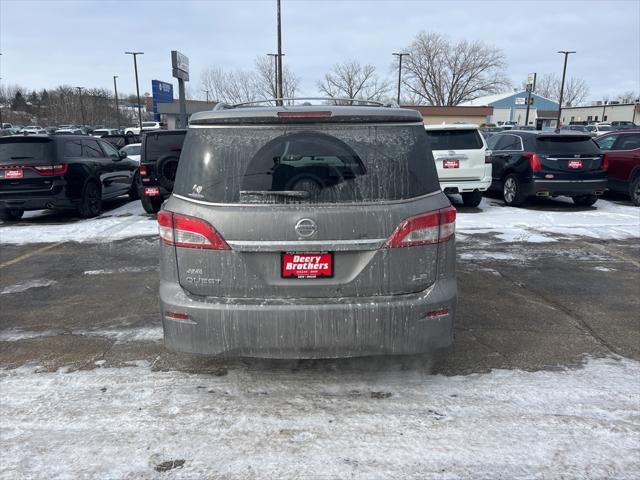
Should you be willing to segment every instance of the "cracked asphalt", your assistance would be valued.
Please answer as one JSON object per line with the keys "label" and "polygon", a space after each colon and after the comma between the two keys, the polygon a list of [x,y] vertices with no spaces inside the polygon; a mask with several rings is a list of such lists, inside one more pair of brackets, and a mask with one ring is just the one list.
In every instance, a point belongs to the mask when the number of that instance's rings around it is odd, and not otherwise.
{"label": "cracked asphalt", "polygon": [[[453,375],[485,372],[494,368],[534,370],[549,369],[580,363],[586,356],[601,357],[613,354],[640,360],[640,317],[639,246],[637,240],[603,241],[579,238],[548,243],[503,243],[486,234],[470,237],[458,243],[459,306],[453,347],[436,355],[430,365],[433,373]],[[54,371],[63,367],[71,371],[113,366],[122,367],[144,359],[153,365],[152,369],[220,373],[244,360],[226,360],[176,354],[164,349],[157,300],[158,280],[156,239],[146,237],[123,240],[107,244],[76,243],[3,245],[0,256],[0,368],[14,368],[25,365],[36,365],[42,371]],[[293,362],[292,369],[314,362]]]}

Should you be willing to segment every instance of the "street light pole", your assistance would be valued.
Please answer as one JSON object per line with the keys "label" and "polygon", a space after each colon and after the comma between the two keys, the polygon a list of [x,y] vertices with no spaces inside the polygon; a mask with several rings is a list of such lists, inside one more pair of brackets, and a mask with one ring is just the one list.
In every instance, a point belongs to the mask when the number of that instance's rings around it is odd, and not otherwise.
{"label": "street light pole", "polygon": [[119,109],[119,105],[117,87],[117,83],[116,79],[119,77],[114,75],[113,78],[114,85],[115,101],[115,106],[117,118],[117,127],[119,131],[121,127]]}
{"label": "street light pole", "polygon": [[209,90],[203,90],[206,94],[206,102],[209,103]]}
{"label": "street light pole", "polygon": [[137,67],[137,55],[143,55],[145,52],[125,52],[125,54],[133,55],[136,86],[138,108],[139,128],[142,133],[142,119],[140,99],[139,88],[138,74]]}
{"label": "street light pole", "polygon": [[560,129],[561,114],[563,98],[565,81],[566,71],[568,56],[570,54],[577,53],[574,51],[560,51],[556,52],[564,55],[564,64],[561,85],[559,103],[556,130]]}
{"label": "street light pole", "polygon": [[278,54],[276,53],[268,53],[267,56],[272,57],[273,57],[274,63],[274,98],[278,98]]}
{"label": "street light pole", "polygon": [[401,82],[402,70],[402,57],[405,56],[410,56],[410,54],[408,53],[399,53],[395,52],[391,55],[398,56],[399,60],[398,69],[398,76],[397,97],[397,101],[398,107],[400,104]]}
{"label": "street light pole", "polygon": [[[277,0],[277,47],[278,51],[277,64],[277,98],[283,98],[283,85],[282,50],[281,20],[281,9],[280,0]],[[278,105],[282,105],[281,100]]]}
{"label": "street light pole", "polygon": [[78,86],[75,88],[77,88],[79,96],[80,107],[81,113],[82,125],[84,128],[85,124],[85,117],[83,105],[82,100],[82,90],[86,87],[82,87]]}

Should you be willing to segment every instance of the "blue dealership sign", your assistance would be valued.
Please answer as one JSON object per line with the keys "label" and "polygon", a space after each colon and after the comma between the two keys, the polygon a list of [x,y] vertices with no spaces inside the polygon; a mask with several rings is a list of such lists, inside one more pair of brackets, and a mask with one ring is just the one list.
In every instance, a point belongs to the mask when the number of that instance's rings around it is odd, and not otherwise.
{"label": "blue dealership sign", "polygon": [[159,115],[157,109],[157,103],[173,103],[173,85],[170,83],[157,80],[152,80],[152,91],[153,107],[154,119],[159,122]]}

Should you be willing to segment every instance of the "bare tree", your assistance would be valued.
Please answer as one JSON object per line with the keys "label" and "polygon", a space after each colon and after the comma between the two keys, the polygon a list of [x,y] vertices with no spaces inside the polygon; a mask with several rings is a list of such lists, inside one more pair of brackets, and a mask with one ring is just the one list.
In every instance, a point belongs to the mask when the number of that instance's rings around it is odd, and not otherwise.
{"label": "bare tree", "polygon": [[334,65],[332,71],[326,74],[323,81],[317,83],[319,90],[331,98],[348,98],[381,101],[389,91],[391,86],[389,81],[379,78],[377,74],[374,66],[368,64],[362,65],[357,60],[352,60],[347,62]]}
{"label": "bare tree", "polygon": [[[269,57],[257,57],[254,62],[255,69],[254,78],[256,87],[261,97],[265,99],[277,98],[275,78],[276,75],[274,61]],[[291,71],[285,64],[283,71],[283,98],[294,98],[299,83],[299,79]]]}
{"label": "bare tree", "polygon": [[[584,80],[570,76],[565,82],[563,100],[564,106],[577,106],[584,102],[589,93],[589,89]],[[542,75],[537,79],[535,93],[544,97],[558,102],[560,97],[561,79],[557,74],[551,73],[547,73]]]}
{"label": "bare tree", "polygon": [[633,91],[627,91],[619,94],[615,96],[615,100],[620,102],[621,103],[632,103],[640,98],[640,95]]}
{"label": "bare tree", "polygon": [[422,104],[449,106],[453,106],[486,94],[501,92],[511,84],[504,74],[506,67],[505,56],[502,50],[487,45],[479,41],[462,41],[454,44],[445,36],[435,33],[420,32],[406,51],[410,53],[404,62],[404,84],[409,91],[417,96]]}
{"label": "bare tree", "polygon": [[210,99],[219,102],[234,104],[258,100],[259,96],[254,77],[251,72],[240,70],[226,71],[219,67],[211,67],[204,70],[201,76],[201,84],[203,90],[208,90]]}

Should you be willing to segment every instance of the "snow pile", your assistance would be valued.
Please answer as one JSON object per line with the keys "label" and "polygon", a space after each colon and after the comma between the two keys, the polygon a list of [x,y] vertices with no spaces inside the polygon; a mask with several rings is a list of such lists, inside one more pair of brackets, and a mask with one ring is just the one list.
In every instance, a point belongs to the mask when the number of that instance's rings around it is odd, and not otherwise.
{"label": "snow pile", "polygon": [[57,281],[48,279],[37,279],[33,280],[8,286],[0,290],[0,295],[7,294],[11,294],[23,292],[30,289],[35,288],[41,288],[51,286],[58,283]]}
{"label": "snow pile", "polygon": [[532,372],[500,370],[487,374],[450,377],[428,375],[417,369],[388,371],[383,358],[370,368],[344,368],[349,362],[307,362],[288,369],[276,362],[257,361],[213,375],[150,371],[149,367],[106,368],[84,371],[33,374],[33,367],[1,371],[0,434],[3,451],[0,478],[158,478],[158,472],[171,469],[170,478],[364,478],[639,478],[640,470],[640,363],[626,359],[589,360],[583,368]]}
{"label": "snow pile", "polygon": [[463,233],[460,237],[464,242],[465,234],[484,233],[495,233],[499,239],[509,242],[544,242],[555,241],[553,236],[580,236],[601,239],[620,239],[640,237],[640,208],[621,205],[602,199],[598,200],[593,209],[576,208],[570,199],[556,199],[548,204],[528,205],[523,208],[506,207],[502,201],[484,197],[479,207],[482,212],[458,213],[456,227],[458,232]]}
{"label": "snow pile", "polygon": [[27,212],[21,222],[16,225],[4,224],[0,226],[0,243],[9,244],[25,244],[29,243],[70,241],[83,242],[108,242],[131,237],[157,235],[157,225],[155,217],[146,214],[139,201],[134,201],[109,211],[96,218],[84,220],[80,220],[74,217],[65,218],[65,223],[46,223],[47,218],[53,213],[46,211]]}

